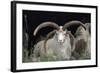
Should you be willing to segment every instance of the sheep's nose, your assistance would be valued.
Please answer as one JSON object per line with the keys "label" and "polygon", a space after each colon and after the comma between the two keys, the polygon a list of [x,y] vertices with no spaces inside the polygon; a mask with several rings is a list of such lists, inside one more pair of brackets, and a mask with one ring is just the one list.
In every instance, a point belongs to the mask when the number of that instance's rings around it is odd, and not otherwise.
{"label": "sheep's nose", "polygon": [[63,42],[63,40],[59,40],[59,43],[62,44]]}
{"label": "sheep's nose", "polygon": [[59,40],[59,42],[64,42],[61,40]]}

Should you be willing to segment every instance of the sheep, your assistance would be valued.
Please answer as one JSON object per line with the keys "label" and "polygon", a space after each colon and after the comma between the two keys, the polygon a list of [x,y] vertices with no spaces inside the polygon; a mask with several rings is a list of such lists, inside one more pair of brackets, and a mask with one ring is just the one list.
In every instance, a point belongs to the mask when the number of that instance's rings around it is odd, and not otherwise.
{"label": "sheep", "polygon": [[[52,22],[45,22],[41,24],[36,28],[34,32],[34,37],[40,29],[48,26],[55,28],[57,29],[55,30],[54,30],[47,35],[46,39],[37,43],[34,47],[35,47],[34,52],[34,56],[33,61],[43,61],[58,60],[56,61],[61,60],[70,60],[72,51],[73,51],[75,46],[74,37],[71,33],[71,32],[67,30],[67,28],[73,25],[81,25],[85,30],[86,28],[83,23],[82,23],[79,21],[71,21],[66,23],[65,22],[64,26],[58,26],[56,23]],[[52,39],[51,37],[50,39],[51,35],[53,35]]]}
{"label": "sheep", "polygon": [[[85,23],[87,24],[83,24],[85,25],[87,30],[86,30],[82,27],[81,26],[79,27],[78,28],[75,34],[75,40],[76,38],[75,46],[75,50],[73,51],[74,55],[72,55],[76,58],[74,59],[90,59],[91,57],[91,30],[90,23]],[[75,54],[76,54],[76,55],[75,56]]]}
{"label": "sheep", "polygon": [[[44,40],[39,42],[40,43],[37,43],[35,47],[36,49],[34,51],[35,56],[37,53],[37,56],[40,54],[42,61],[43,59],[43,58],[45,54],[45,52],[47,57],[46,59],[51,60],[58,60],[69,59],[71,54],[70,52],[71,52],[70,38],[68,34],[65,41],[65,43],[61,44],[56,41],[56,33],[53,37],[48,40],[46,44],[47,46],[46,47],[48,48],[45,49],[43,45],[45,41]],[[69,46],[64,46],[67,44]],[[67,42],[66,43],[66,41],[67,41]],[[41,46],[41,47],[40,48],[40,46]],[[50,48],[49,49],[49,47],[50,47]],[[67,56],[67,54],[68,54],[68,55]],[[51,57],[51,55],[52,55],[52,56]],[[46,52],[45,51],[46,50]]]}

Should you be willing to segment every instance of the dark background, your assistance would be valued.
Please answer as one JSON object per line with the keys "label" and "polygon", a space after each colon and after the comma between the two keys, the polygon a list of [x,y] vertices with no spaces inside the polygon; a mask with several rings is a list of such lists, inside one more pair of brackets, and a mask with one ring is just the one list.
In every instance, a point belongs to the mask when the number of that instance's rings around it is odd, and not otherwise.
{"label": "dark background", "polygon": [[[28,49],[29,49],[39,40],[40,36],[44,36],[44,38],[47,34],[49,32],[53,30],[53,28],[47,27],[43,29],[42,29],[37,33],[36,37],[32,35],[34,34],[33,33],[36,27],[43,22],[47,21],[51,21],[57,23],[59,25],[64,25],[66,22],[74,20],[78,20],[84,23],[91,22],[90,20],[91,16],[91,14],[87,13],[79,13],[65,12],[57,12],[43,11],[37,11],[23,10],[23,31],[27,32],[29,36],[28,45]],[[74,34],[78,26],[71,26],[73,27],[69,27],[68,30],[69,30],[73,33],[71,34]],[[25,21],[25,19],[24,15],[25,16],[26,14],[27,17]],[[25,40],[24,38],[23,40]]]}

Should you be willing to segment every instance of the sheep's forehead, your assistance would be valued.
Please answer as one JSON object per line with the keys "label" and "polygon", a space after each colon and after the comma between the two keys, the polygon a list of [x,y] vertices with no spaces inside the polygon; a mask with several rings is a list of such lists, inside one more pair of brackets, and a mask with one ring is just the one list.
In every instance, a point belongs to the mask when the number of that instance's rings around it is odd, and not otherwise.
{"label": "sheep's forehead", "polygon": [[60,26],[60,27],[59,31],[62,32],[63,30],[63,26]]}
{"label": "sheep's forehead", "polygon": [[60,26],[60,29],[64,28],[62,27],[64,26]]}

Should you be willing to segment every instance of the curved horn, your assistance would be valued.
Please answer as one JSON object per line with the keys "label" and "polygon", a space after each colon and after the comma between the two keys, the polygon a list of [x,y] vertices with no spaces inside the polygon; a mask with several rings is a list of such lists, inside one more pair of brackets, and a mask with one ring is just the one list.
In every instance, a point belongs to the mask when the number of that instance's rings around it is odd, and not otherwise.
{"label": "curved horn", "polygon": [[89,23],[85,23],[85,25],[91,35],[91,24]]}
{"label": "curved horn", "polygon": [[36,28],[34,32],[34,36],[36,36],[37,32],[41,29],[48,26],[53,27],[57,29],[59,29],[59,27],[56,23],[52,22],[44,22],[42,23]]}
{"label": "curved horn", "polygon": [[69,27],[73,25],[81,25],[86,31],[86,28],[84,24],[82,22],[78,21],[71,21],[66,23],[65,23],[63,27],[63,31],[64,30]]}
{"label": "curved horn", "polygon": [[47,46],[46,48],[46,44],[48,40],[51,36],[52,35],[57,31],[55,30],[54,30],[49,33],[48,34],[46,37],[45,41],[44,42],[44,47],[46,53]]}
{"label": "curved horn", "polygon": [[65,33],[68,34],[72,37],[73,42],[71,42],[72,46],[72,51],[74,51],[75,47],[75,38],[69,30],[68,32]]}

